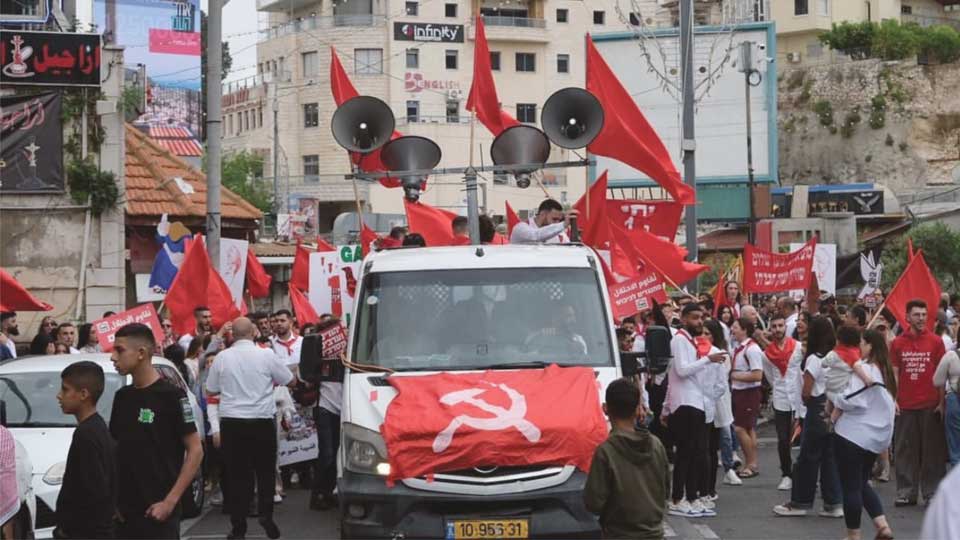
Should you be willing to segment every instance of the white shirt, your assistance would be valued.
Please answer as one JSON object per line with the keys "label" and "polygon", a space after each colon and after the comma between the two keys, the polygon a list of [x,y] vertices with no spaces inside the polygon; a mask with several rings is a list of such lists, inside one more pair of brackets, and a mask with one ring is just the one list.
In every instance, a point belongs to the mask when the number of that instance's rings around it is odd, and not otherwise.
{"label": "white shirt", "polygon": [[270,338],[273,350],[283,363],[289,366],[299,364],[303,340],[302,336],[293,335],[286,340],[281,340],[277,335]]}
{"label": "white shirt", "polygon": [[732,396],[729,385],[729,376],[731,369],[731,357],[728,350],[728,355],[722,364],[718,364],[722,369],[722,373],[725,391],[716,401],[716,414],[714,420],[714,427],[719,428],[727,427],[733,424],[734,420],[732,409]]}
{"label": "white shirt", "polygon": [[531,243],[564,243],[563,237],[565,237],[566,224],[562,222],[550,224],[539,228],[532,220],[526,223],[522,222],[514,226],[510,238],[510,243],[516,244]]}
{"label": "white shirt", "polygon": [[809,373],[813,377],[814,381],[811,391],[811,397],[819,397],[825,393],[825,370],[822,365],[823,359],[813,353],[807,357],[806,364],[805,373]]}
{"label": "white shirt", "polygon": [[189,347],[195,336],[192,334],[185,334],[180,337],[178,341],[178,345],[186,352],[189,348]]}
{"label": "white shirt", "polygon": [[15,360],[17,358],[16,345],[12,338],[11,339],[8,335],[7,339],[8,339],[6,346],[9,351],[12,355],[12,356]]}
{"label": "white shirt", "polygon": [[207,391],[214,394],[220,393],[219,418],[264,419],[272,419],[276,413],[274,398],[274,385],[288,385],[293,378],[293,373],[276,355],[273,351],[256,346],[251,340],[243,339],[236,342],[230,347],[216,356],[208,374],[206,385]]}
{"label": "white shirt", "polygon": [[[860,377],[852,376],[845,390],[833,399],[834,406],[843,411],[835,427],[835,433],[866,450],[877,454],[889,447],[892,439],[894,425],[895,407],[893,399],[889,392],[882,386],[875,386],[866,389],[854,396],[848,397],[866,387]],[[862,361],[858,362],[874,382],[883,382],[883,377],[879,367]]]}
{"label": "white shirt", "polygon": [[686,330],[679,330],[671,343],[672,360],[668,372],[668,384],[666,401],[669,405],[664,407],[673,412],[684,406],[690,406],[706,413],[707,409],[707,399],[702,390],[697,377],[702,370],[706,369],[710,361],[706,356],[699,357],[695,346]]}
{"label": "white shirt", "polygon": [[798,313],[794,313],[785,318],[785,323],[786,331],[785,335],[788,337],[793,337],[798,321],[799,315]]}
{"label": "white shirt", "polygon": [[[733,371],[738,372],[747,372],[763,370],[763,354],[761,349],[750,337],[745,342],[737,347],[734,352],[733,365]],[[745,382],[732,379],[731,386],[733,390],[741,390],[759,387],[763,384],[760,381],[754,382]]]}
{"label": "white shirt", "polygon": [[319,407],[337,415],[341,412],[343,389],[342,391],[343,384],[336,382],[321,382],[319,399],[318,403]]}
{"label": "white shirt", "polygon": [[81,354],[81,351],[72,346],[70,346],[69,349],[70,354]]}
{"label": "white shirt", "polygon": [[947,332],[942,337],[945,346],[945,350],[948,352],[956,350],[956,344]]}
{"label": "white shirt", "polygon": [[794,382],[800,371],[800,365],[803,359],[801,343],[795,342],[793,353],[789,359],[786,373],[782,374],[779,368],[769,360],[764,353],[763,358],[763,368],[764,374],[772,388],[772,400],[774,409],[783,412],[795,411],[793,392],[797,391]]}
{"label": "white shirt", "polygon": [[[729,395],[729,386],[728,381],[729,373],[722,363],[716,363],[710,362],[707,366],[696,375],[697,381],[701,390],[705,396],[705,423],[710,424],[715,423],[716,417],[720,413],[718,403],[724,394]],[[711,355],[722,352],[719,348],[712,346],[708,354]]]}
{"label": "white shirt", "polygon": [[960,538],[960,498],[955,495],[960,492],[960,465],[953,468],[944,480],[940,482],[937,492],[926,512],[920,537],[926,539],[951,539]]}

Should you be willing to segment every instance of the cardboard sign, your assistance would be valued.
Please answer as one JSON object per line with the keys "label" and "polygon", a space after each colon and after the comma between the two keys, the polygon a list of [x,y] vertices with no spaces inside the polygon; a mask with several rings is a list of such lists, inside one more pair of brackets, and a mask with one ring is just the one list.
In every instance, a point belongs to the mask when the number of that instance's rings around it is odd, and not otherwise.
{"label": "cardboard sign", "polygon": [[356,279],[359,275],[362,258],[361,246],[357,245],[340,246],[333,252],[315,252],[310,254],[309,275],[309,301],[318,314],[330,313],[339,318],[343,319],[348,327],[352,316],[357,285]]}
{"label": "cardboard sign", "polygon": [[313,420],[308,408],[298,406],[297,411],[291,419],[289,431],[283,431],[279,424],[277,425],[278,437],[277,465],[282,467],[288,465],[312,460],[318,458],[318,437]]}
{"label": "cardboard sign", "polygon": [[145,304],[107,318],[98,320],[92,323],[97,335],[98,342],[103,352],[108,352],[112,351],[117,331],[124,326],[134,323],[144,324],[152,328],[157,344],[162,343],[164,335],[160,321],[153,304]]}
{"label": "cardboard sign", "polygon": [[347,337],[344,326],[338,324],[321,332],[320,333],[322,345],[322,359],[340,359],[342,355],[347,350]]}
{"label": "cardboard sign", "polygon": [[660,303],[666,302],[667,297],[663,282],[658,278],[654,272],[650,271],[636,279],[624,281],[614,286],[610,287],[609,292],[614,319],[619,321],[626,317],[632,316],[642,311],[652,309],[654,300]]}
{"label": "cardboard sign", "polygon": [[770,293],[788,291],[794,289],[806,289],[812,275],[812,269],[817,238],[813,238],[799,250],[786,254],[776,254],[758,248],[750,244],[744,245],[744,274],[743,291],[751,293]]}

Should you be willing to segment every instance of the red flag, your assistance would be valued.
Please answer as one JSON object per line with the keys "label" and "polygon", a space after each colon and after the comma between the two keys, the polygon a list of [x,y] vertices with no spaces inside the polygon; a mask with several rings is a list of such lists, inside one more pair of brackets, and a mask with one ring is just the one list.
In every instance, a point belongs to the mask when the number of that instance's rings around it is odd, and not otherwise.
{"label": "red flag", "polygon": [[[335,48],[331,46],[330,85],[335,102],[338,107],[350,99],[358,96],[359,94],[350,79],[339,60]],[[351,153],[351,159],[354,164],[358,165],[361,170],[368,172],[379,172],[388,170],[381,160],[381,148],[368,154]],[[386,187],[391,188],[401,187],[400,179],[392,178],[381,178],[380,183]],[[402,133],[394,130],[391,140],[401,137]]]}
{"label": "red flag", "polygon": [[406,212],[409,233],[418,233],[423,236],[428,247],[445,246],[455,245],[455,239],[452,230],[452,221],[458,214],[444,210],[435,208],[420,202],[414,202],[404,199],[404,204]]}
{"label": "red flag", "polygon": [[165,302],[170,311],[174,329],[177,334],[187,334],[196,331],[193,311],[197,306],[204,305],[210,309],[213,317],[213,326],[218,329],[224,324],[240,316],[240,311],[234,301],[230,290],[220,275],[213,267],[208,256],[204,242],[201,237],[188,243],[184,260],[165,298]]}
{"label": "red flag", "polygon": [[609,218],[620,224],[628,231],[641,228],[655,235],[672,240],[676,235],[683,212],[683,205],[671,200],[649,200],[607,199],[606,204],[606,211]]}
{"label": "red flag", "polygon": [[507,238],[511,237],[513,228],[520,222],[520,218],[511,206],[508,201],[505,201],[505,215],[507,223]]}
{"label": "red flag", "polygon": [[315,324],[319,322],[319,316],[304,294],[291,282],[289,285],[289,292],[291,305],[297,318],[297,322],[302,326],[305,324]]}
{"label": "red flag", "polygon": [[919,299],[925,301],[928,309],[927,330],[934,330],[937,320],[936,314],[939,304],[942,290],[938,282],[928,267],[923,256],[922,250],[916,252],[899,279],[886,298],[886,306],[892,313],[903,328],[909,328],[910,324],[907,318],[906,305],[910,300]]}
{"label": "red flag", "polygon": [[648,122],[629,93],[625,89],[594,46],[592,39],[587,40],[587,66],[586,87],[600,102],[605,112],[604,126],[599,135],[588,147],[589,152],[618,160],[649,176],[668,192],[676,202],[686,205],[696,203],[694,190],[683,183],[670,155],[657,133]]}
{"label": "red flag", "polygon": [[317,242],[317,247],[316,252],[325,252],[336,251],[336,248],[318,236],[316,240]]}
{"label": "red flag", "polygon": [[807,308],[807,312],[812,313],[818,313],[819,309],[820,287],[816,272],[812,272],[809,285],[806,291]]}
{"label": "red flag", "polygon": [[31,311],[49,311],[54,307],[36,298],[31,294],[14,278],[4,270],[0,269],[0,312]]}
{"label": "red flag", "polygon": [[373,250],[376,245],[380,242],[380,236],[373,230],[364,223],[362,223],[361,230],[359,236],[360,243],[361,245],[362,255],[365,256]]}
{"label": "red flag", "polygon": [[[607,220],[606,204],[607,198],[607,170],[590,186],[588,190],[573,206],[579,212],[578,223],[581,229],[581,238],[583,243],[602,250],[610,249],[611,238]],[[589,213],[587,206],[587,199],[589,199]]]}
{"label": "red flag", "polygon": [[607,427],[601,411],[598,386],[592,369],[581,367],[562,368],[552,364],[544,370],[495,371],[467,374],[444,373],[417,377],[389,377],[389,382],[399,392],[387,409],[382,430],[391,466],[389,482],[478,466],[573,465],[588,472],[594,450],[607,438]]}
{"label": "red flag", "polygon": [[628,232],[622,227],[608,220],[610,224],[613,237],[622,245],[633,250],[634,254],[644,268],[648,265],[669,283],[679,286],[689,282],[705,271],[710,270],[708,266],[686,260],[687,253],[685,249],[669,240],[660,237],[647,232],[642,229],[637,229]]}
{"label": "red flag", "polygon": [[489,244],[496,245],[504,245],[509,244],[508,238],[502,235],[495,231],[493,239]]}
{"label": "red flag", "polygon": [[727,281],[726,280],[726,271],[719,271],[718,280],[716,284],[710,292],[711,295],[714,300],[713,315],[714,318],[718,317],[720,307],[723,302],[725,289]]}
{"label": "red flag", "polygon": [[299,241],[297,243],[294,261],[292,266],[291,277],[289,283],[300,290],[305,291],[309,289],[309,265],[310,251],[301,245]]}
{"label": "red flag", "polygon": [[476,31],[474,53],[474,64],[473,79],[466,106],[466,110],[475,112],[477,118],[495,137],[505,129],[519,124],[519,122],[506,112],[502,110],[498,96],[490,62],[490,54],[485,34],[483,19],[479,14],[476,18]]}
{"label": "red flag", "polygon": [[813,273],[813,264],[817,238],[814,237],[798,250],[787,254],[771,253],[748,243],[744,247],[743,257],[744,261],[743,284],[742,288],[744,293],[769,293],[800,289],[805,290],[809,285],[810,277]]}
{"label": "red flag", "polygon": [[255,255],[252,249],[248,248],[246,271],[246,289],[253,298],[261,298],[268,297],[270,293],[270,286],[273,278],[266,272],[263,266]]}

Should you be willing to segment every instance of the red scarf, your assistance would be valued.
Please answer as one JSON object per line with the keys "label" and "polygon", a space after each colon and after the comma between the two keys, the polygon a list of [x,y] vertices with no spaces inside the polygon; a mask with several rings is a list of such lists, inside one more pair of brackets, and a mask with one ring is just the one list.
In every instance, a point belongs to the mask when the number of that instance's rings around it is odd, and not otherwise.
{"label": "red scarf", "polygon": [[777,367],[781,374],[781,376],[785,376],[791,358],[795,350],[797,343],[792,337],[786,337],[781,347],[775,340],[770,342],[764,353],[768,360]]}
{"label": "red scarf", "polygon": [[291,338],[287,341],[283,341],[278,336],[275,342],[284,347],[288,351],[288,355],[292,355],[293,351],[293,347],[296,343],[298,337],[294,334],[291,334]]}
{"label": "red scarf", "polygon": [[834,351],[846,364],[852,368],[855,363],[861,359],[861,352],[859,347],[848,346],[844,345],[837,345],[834,350]]}

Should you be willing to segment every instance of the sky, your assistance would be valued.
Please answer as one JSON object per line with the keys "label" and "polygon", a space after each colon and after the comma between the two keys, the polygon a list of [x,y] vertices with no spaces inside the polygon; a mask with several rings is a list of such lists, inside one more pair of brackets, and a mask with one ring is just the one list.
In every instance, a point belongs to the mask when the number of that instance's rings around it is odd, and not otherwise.
{"label": "sky", "polygon": [[[230,0],[223,9],[223,39],[229,43],[232,60],[231,72],[223,81],[228,82],[256,75],[256,49],[258,22],[261,15],[256,11],[256,0]],[[202,9],[207,10],[207,0],[201,0]]]}

